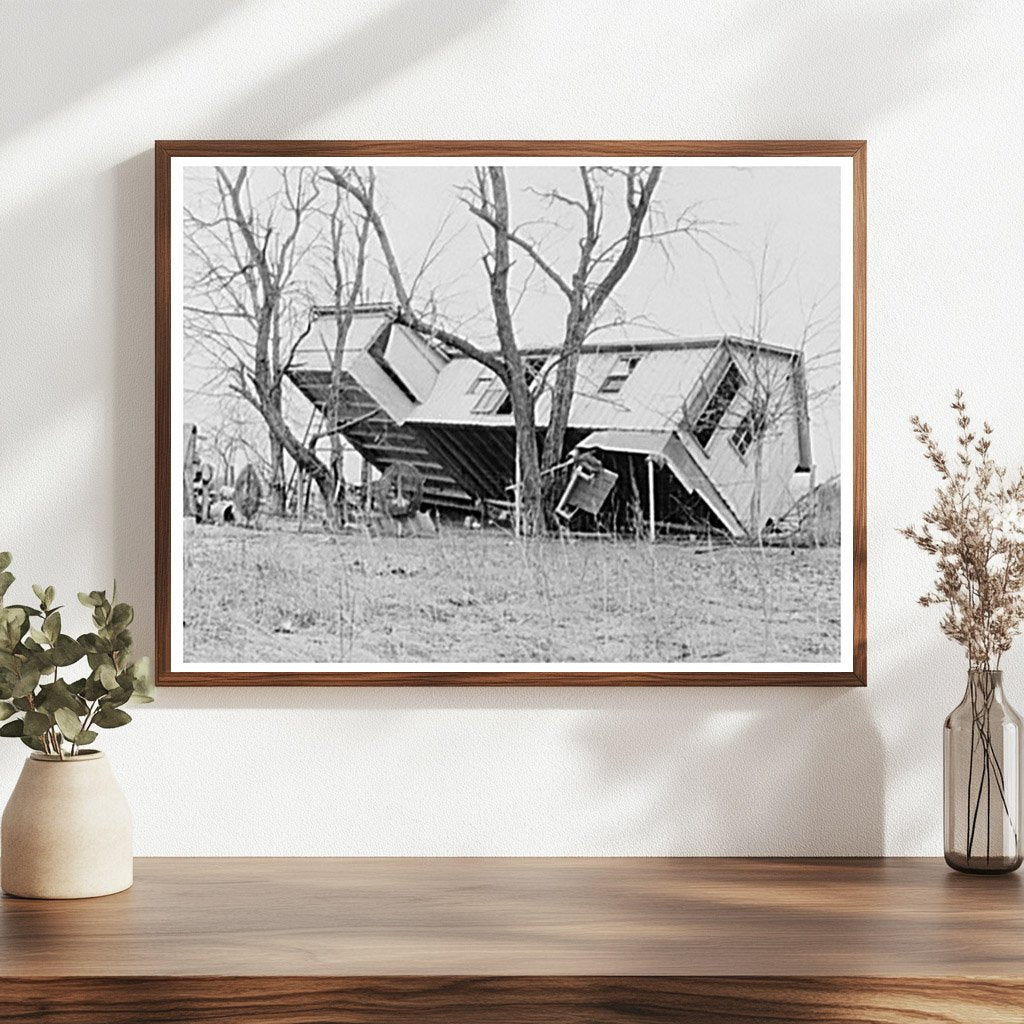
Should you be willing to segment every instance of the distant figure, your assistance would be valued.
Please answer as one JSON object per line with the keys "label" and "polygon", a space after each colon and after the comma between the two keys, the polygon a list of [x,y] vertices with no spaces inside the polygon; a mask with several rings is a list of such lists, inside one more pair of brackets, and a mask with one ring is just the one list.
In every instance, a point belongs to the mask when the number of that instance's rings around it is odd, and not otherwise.
{"label": "distant figure", "polygon": [[195,514],[196,522],[205,523],[210,521],[210,511],[213,500],[214,486],[213,488],[214,470],[213,466],[209,463],[196,460],[195,464],[193,485]]}
{"label": "distant figure", "polygon": [[399,537],[406,531],[402,528],[408,521],[414,521],[421,504],[423,495],[423,476],[416,466],[406,462],[398,461],[389,466],[375,486],[375,506],[378,513],[394,527]]}
{"label": "distant figure", "polygon": [[251,526],[262,504],[262,487],[257,473],[251,464],[247,464],[237,478],[234,489],[234,512],[239,516],[246,526]]}

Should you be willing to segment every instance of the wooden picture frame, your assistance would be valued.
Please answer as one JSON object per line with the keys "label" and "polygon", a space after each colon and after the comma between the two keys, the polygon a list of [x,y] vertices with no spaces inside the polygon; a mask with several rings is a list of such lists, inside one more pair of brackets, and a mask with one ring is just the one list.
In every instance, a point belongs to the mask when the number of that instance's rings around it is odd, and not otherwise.
{"label": "wooden picture frame", "polygon": [[[156,567],[157,681],[159,685],[293,686],[298,685],[404,686],[440,685],[613,686],[741,685],[866,686],[866,480],[865,427],[866,356],[866,143],[853,141],[226,141],[159,141],[155,144],[156,510]],[[598,162],[649,169],[663,161],[727,166],[777,162],[792,167],[839,166],[843,182],[842,239],[843,283],[839,297],[842,342],[839,349],[843,389],[844,440],[839,457],[839,492],[842,496],[842,654],[835,662],[761,669],[747,663],[738,669],[701,662],[691,671],[685,663],[636,667],[586,663],[548,668],[545,664],[462,668],[387,663],[380,672],[363,662],[352,672],[334,663],[323,672],[307,664],[293,670],[272,664],[209,670],[176,657],[172,618],[175,607],[175,571],[172,549],[183,544],[182,498],[174,497],[182,475],[181,410],[173,405],[182,388],[174,338],[181,334],[181,317],[174,304],[181,298],[181,217],[180,168],[202,164],[239,167],[249,161],[275,162],[312,161],[326,165],[453,161],[499,164],[505,159],[512,163]],[[652,484],[650,507],[653,532],[656,503]],[[647,466],[664,465],[650,454]],[[608,388],[621,387],[618,377]]]}

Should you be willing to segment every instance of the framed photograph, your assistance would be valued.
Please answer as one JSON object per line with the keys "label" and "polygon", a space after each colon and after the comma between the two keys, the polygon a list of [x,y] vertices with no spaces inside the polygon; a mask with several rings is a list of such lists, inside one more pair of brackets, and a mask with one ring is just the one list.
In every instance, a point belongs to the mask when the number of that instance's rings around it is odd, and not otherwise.
{"label": "framed photograph", "polygon": [[171,685],[865,685],[865,144],[861,142],[191,142],[156,143],[156,448],[158,683]]}

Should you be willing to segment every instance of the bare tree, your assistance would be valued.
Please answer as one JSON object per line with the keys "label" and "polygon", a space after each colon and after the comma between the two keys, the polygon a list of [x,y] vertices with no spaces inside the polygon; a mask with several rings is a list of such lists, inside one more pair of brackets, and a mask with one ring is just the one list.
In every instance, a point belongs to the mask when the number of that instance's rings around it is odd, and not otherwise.
{"label": "bare tree", "polygon": [[[346,269],[341,256],[345,224],[340,202],[324,207],[321,175],[314,168],[279,168],[277,190],[267,198],[254,198],[248,167],[215,170],[214,213],[185,209],[186,244],[193,268],[185,305],[186,337],[220,366],[228,391],[248,403],[265,422],[269,439],[272,510],[282,515],[286,505],[284,461],[285,452],[308,478],[314,480],[328,510],[336,506],[337,481],[334,469],[317,455],[317,434],[300,438],[289,424],[283,406],[284,379],[298,348],[311,330],[312,283],[309,270],[326,220],[330,269],[324,271],[331,281],[335,304],[337,332],[335,364],[339,364],[352,308],[360,293],[367,232],[363,230],[354,249],[353,265]],[[338,416],[338,375],[333,376],[329,416]]]}
{"label": "bare tree", "polygon": [[329,263],[335,328],[333,349],[327,352],[331,367],[330,389],[325,409],[325,431],[330,439],[333,492],[328,507],[337,525],[342,525],[345,518],[345,496],[343,431],[346,418],[343,390],[345,349],[356,305],[363,293],[370,220],[365,215],[360,218],[358,227],[350,230],[355,236],[355,246],[351,254],[346,246],[346,228],[351,222],[344,210],[345,191],[335,186],[333,204],[328,213]]}
{"label": "bare tree", "polygon": [[535,397],[526,374],[526,365],[518,346],[509,295],[510,253],[509,200],[503,168],[492,166],[476,170],[478,205],[471,208],[477,215],[486,219],[493,229],[493,244],[490,254],[484,257],[498,338],[504,364],[501,376],[508,390],[516,429],[517,457],[519,466],[518,497],[522,510],[520,528],[528,535],[543,531],[542,480],[537,440]]}
{"label": "bare tree", "polygon": [[[507,231],[496,228],[495,251],[491,260],[486,261],[500,349],[497,353],[481,348],[458,333],[444,328],[436,318],[428,319],[415,309],[412,289],[407,286],[387,229],[376,205],[376,175],[372,169],[327,167],[327,174],[337,187],[351,195],[363,208],[366,226],[372,227],[384,260],[402,316],[410,326],[487,367],[499,377],[508,389],[512,405],[519,459],[524,533],[531,534],[543,530],[541,479],[533,398],[528,385],[523,361],[517,344],[509,299],[508,280],[510,266]],[[491,168],[499,175],[498,194],[491,204],[498,204],[507,230],[508,203],[501,168]],[[491,190],[495,187],[481,182],[480,187]],[[423,262],[424,268],[430,257],[428,253]]]}
{"label": "bare tree", "polygon": [[[673,222],[655,228],[651,223],[653,198],[661,176],[661,167],[579,167],[580,195],[556,189],[535,193],[561,217],[568,211],[579,221],[578,254],[570,267],[562,270],[524,226],[513,227],[505,168],[490,166],[476,169],[474,184],[462,192],[470,212],[490,229],[490,239],[483,255],[499,351],[485,350],[417,309],[374,196],[375,177],[372,169],[327,167],[331,180],[354,197],[362,207],[377,240],[403,316],[412,327],[491,369],[508,389],[516,431],[523,523],[527,533],[544,530],[544,495],[554,496],[557,470],[564,457],[569,418],[576,387],[580,354],[587,337],[605,325],[599,320],[645,242],[662,245],[670,235],[687,234],[699,243],[702,235],[713,234],[713,222],[699,220],[692,205]],[[509,286],[513,250],[524,254],[531,266],[556,285],[568,305],[557,355],[540,380],[532,380],[517,341]],[[541,386],[550,386],[551,406],[539,453],[536,402]],[[621,183],[623,227],[612,229],[611,192]]]}
{"label": "bare tree", "polygon": [[[660,167],[603,168],[586,166],[578,168],[583,192],[579,198],[556,189],[540,194],[549,204],[572,208],[582,220],[576,262],[569,272],[560,271],[521,230],[509,228],[504,168],[489,168],[492,185],[498,179],[506,197],[503,212],[480,191],[478,204],[470,206],[472,212],[495,228],[496,245],[500,231],[506,244],[514,244],[553,282],[568,302],[561,348],[557,359],[551,397],[551,410],[544,441],[541,471],[549,471],[562,459],[573,396],[575,392],[580,352],[585,342],[599,322],[599,314],[638,255],[654,193],[663,171]],[[622,178],[626,216],[626,229],[612,238],[603,237],[608,180]],[[696,220],[678,225],[678,231],[694,230]]]}
{"label": "bare tree", "polygon": [[803,321],[798,338],[793,339],[794,360],[790,363],[769,355],[767,348],[762,348],[771,329],[772,308],[778,297],[791,283],[796,270],[795,260],[785,265],[771,258],[771,238],[766,237],[757,258],[749,262],[756,290],[749,330],[755,345],[749,363],[751,378],[747,409],[741,412],[735,428],[751,439],[754,484],[751,498],[750,521],[755,539],[761,541],[764,525],[762,507],[763,497],[764,455],[766,442],[781,431],[796,428],[806,435],[809,431],[810,406],[827,400],[838,391],[838,381],[831,380],[819,387],[810,386],[808,375],[822,359],[838,353],[838,337],[835,347],[812,355],[809,348],[820,339],[836,333],[840,314],[835,301],[836,285],[823,289],[806,307],[802,302]]}

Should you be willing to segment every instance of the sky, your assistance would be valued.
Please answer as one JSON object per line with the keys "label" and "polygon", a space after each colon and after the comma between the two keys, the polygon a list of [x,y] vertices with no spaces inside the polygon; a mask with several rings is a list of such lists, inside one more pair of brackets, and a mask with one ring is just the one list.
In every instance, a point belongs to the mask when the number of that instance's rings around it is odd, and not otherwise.
{"label": "sky", "polygon": [[[610,329],[605,336],[632,339],[754,333],[759,291],[766,294],[760,333],[766,342],[797,348],[811,319],[829,321],[805,346],[812,405],[812,440],[819,481],[828,478],[839,466],[839,395],[840,171],[834,167],[730,166],[720,163],[710,166],[666,166],[654,198],[651,226],[658,231],[676,224],[680,217],[699,221],[695,234],[679,233],[645,244],[614,294],[617,308],[603,318],[626,317],[627,326]],[[487,278],[481,259],[488,245],[480,223],[467,208],[465,187],[472,182],[472,166],[429,164],[377,166],[377,201],[407,282],[417,281],[414,301],[436,308],[448,323],[485,347],[494,344]],[[574,206],[545,197],[552,190],[572,200],[582,193],[577,167],[517,164],[507,168],[512,222],[566,278],[572,274],[583,215]],[[566,299],[525,255],[514,250],[511,288],[518,339],[522,345],[556,344],[563,334]],[[185,342],[185,418],[208,424],[222,415],[221,407],[209,397],[210,362]],[[210,213],[214,167],[186,168],[183,191],[184,206]],[[384,300],[394,297],[379,251],[373,250],[367,272],[367,299]],[[270,201],[281,180],[276,167],[257,167],[250,170],[252,195],[257,205]],[[609,181],[604,228],[609,239],[617,236],[624,222],[621,182]],[[307,296],[324,304],[332,301],[327,283],[319,269],[304,280]],[[289,404],[293,418],[308,417],[308,407],[300,397]]]}

